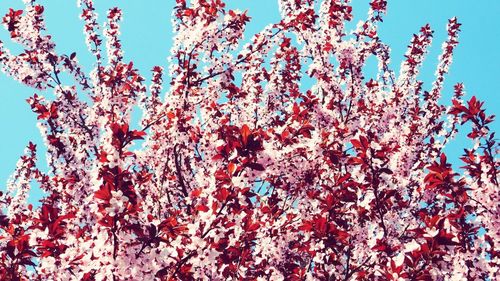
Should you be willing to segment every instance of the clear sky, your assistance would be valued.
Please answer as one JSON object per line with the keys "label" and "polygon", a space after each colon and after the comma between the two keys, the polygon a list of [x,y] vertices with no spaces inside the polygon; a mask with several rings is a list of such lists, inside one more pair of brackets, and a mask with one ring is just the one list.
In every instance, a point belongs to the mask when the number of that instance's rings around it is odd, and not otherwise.
{"label": "clear sky", "polygon": [[[474,95],[485,101],[488,114],[498,114],[500,110],[500,91],[498,87],[500,80],[500,0],[389,0],[388,13],[379,29],[382,40],[391,46],[393,68],[397,70],[412,34],[418,32],[419,28],[428,22],[435,31],[435,35],[431,51],[423,67],[420,78],[427,82],[427,90],[430,86],[442,44],[446,37],[446,23],[449,18],[456,16],[463,25],[459,45],[456,50],[451,70],[447,78],[442,102],[448,105],[452,92],[452,86],[458,82],[464,82],[468,97]],[[94,0],[100,14],[99,20],[101,24],[105,19],[105,12],[109,7],[118,6],[123,9],[124,16],[121,29],[125,60],[132,60],[143,75],[149,78],[151,68],[155,65],[167,66],[166,58],[169,53],[172,35],[170,22],[171,10],[174,0]],[[36,91],[20,84],[0,72],[0,190],[5,189],[5,183],[15,167],[17,160],[30,140],[38,144],[39,149],[43,147],[36,124],[36,119],[25,100]],[[76,6],[76,0],[43,0],[38,2],[44,5],[48,32],[54,37],[59,54],[76,52],[79,59],[88,71],[92,68],[92,61],[85,44],[82,31],[83,25],[79,18],[80,11]],[[252,19],[246,33],[247,38],[259,31],[266,25],[279,19],[277,0],[227,0],[229,7],[234,9],[247,10]],[[459,156],[463,152],[462,148],[472,146],[462,133],[446,150],[450,159],[456,167],[460,166]],[[355,21],[364,19],[368,8],[368,0],[353,0]],[[5,15],[10,7],[19,9],[23,6],[22,0],[0,0],[0,13]],[[8,33],[0,27],[0,38],[14,53],[20,49],[10,43]],[[499,121],[495,121],[491,127],[495,131],[500,131]],[[40,154],[41,162],[45,161]]]}

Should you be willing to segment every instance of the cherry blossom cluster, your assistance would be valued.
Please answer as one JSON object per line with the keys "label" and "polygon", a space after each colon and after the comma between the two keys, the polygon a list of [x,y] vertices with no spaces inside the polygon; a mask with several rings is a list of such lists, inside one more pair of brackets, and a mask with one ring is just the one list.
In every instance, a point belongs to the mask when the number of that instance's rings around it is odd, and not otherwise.
{"label": "cherry blossom cluster", "polygon": [[[461,26],[455,17],[449,21],[434,83],[428,91],[418,75],[434,34],[428,24],[412,37],[398,75],[390,67],[390,48],[378,36],[378,26],[387,10],[388,0],[371,0],[368,15],[350,32],[344,24],[354,18],[349,0],[280,0],[281,21],[269,25],[249,39],[242,38],[251,16],[245,11],[229,10],[222,0],[177,0],[171,17],[175,36],[166,68],[153,65],[150,85],[130,61],[125,61],[119,36],[122,13],[118,7],[110,9],[101,25],[92,0],[78,0],[87,46],[95,58],[94,70],[85,74],[75,54],[58,54],[44,26],[44,8],[35,1],[26,1],[24,10],[9,10],[2,21],[12,40],[25,50],[15,55],[0,42],[0,64],[3,72],[38,92],[26,100],[35,114],[47,153],[48,170],[37,168],[37,145],[29,143],[0,199],[0,280],[80,280],[85,281],[156,280],[498,280],[500,228],[497,141],[488,126],[493,120],[476,96],[464,101],[465,87],[457,83],[450,107],[439,102]],[[443,149],[466,124],[470,124],[471,147],[464,150],[462,169],[453,169]],[[31,188],[35,183],[46,193],[37,208],[27,203]],[[362,70],[371,55],[378,60],[378,73],[371,77]],[[138,125],[132,123],[132,109],[138,105],[144,115]]]}

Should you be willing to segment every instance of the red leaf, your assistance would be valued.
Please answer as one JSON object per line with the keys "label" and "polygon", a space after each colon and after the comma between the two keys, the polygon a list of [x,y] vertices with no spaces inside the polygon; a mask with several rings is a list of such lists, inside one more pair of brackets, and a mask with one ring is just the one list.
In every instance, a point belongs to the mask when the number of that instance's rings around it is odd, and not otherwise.
{"label": "red leaf", "polygon": [[197,205],[196,210],[203,212],[208,212],[210,210],[206,205],[200,204],[201,205]]}
{"label": "red leaf", "polygon": [[216,199],[221,202],[225,202],[227,198],[228,198],[230,193],[228,189],[226,188],[222,188],[218,190],[215,196]]}
{"label": "red leaf", "polygon": [[146,132],[142,131],[134,130],[130,132],[131,139],[134,140],[139,139],[143,139],[143,138],[146,134]]}
{"label": "red leaf", "polygon": [[362,148],[361,142],[359,140],[353,139],[352,138],[351,143],[355,148]]}
{"label": "red leaf", "polygon": [[249,128],[246,124],[244,124],[241,129],[241,131],[242,143],[246,146],[248,139],[248,138],[251,134],[251,132]]}
{"label": "red leaf", "polygon": [[347,173],[341,177],[337,180],[336,185],[340,185],[341,184],[351,177],[351,174],[349,173]]}
{"label": "red leaf", "polygon": [[228,165],[228,171],[230,175],[233,175],[236,169],[236,165],[232,162],[231,161]]}
{"label": "red leaf", "polygon": [[104,163],[106,163],[108,161],[107,157],[107,153],[104,151],[103,151],[98,155],[99,159],[99,162]]}
{"label": "red leaf", "polygon": [[196,198],[197,196],[198,198],[201,193],[201,189],[197,188],[199,189],[195,189],[191,191],[191,196],[195,198]]}
{"label": "red leaf", "polygon": [[222,181],[230,179],[230,176],[225,172],[221,170],[220,170],[215,173],[215,177],[217,180],[221,180]]}
{"label": "red leaf", "polygon": [[260,171],[264,171],[265,170],[264,166],[258,163],[247,163],[246,166],[254,170]]}
{"label": "red leaf", "polygon": [[194,14],[194,10],[190,9],[185,9],[184,12],[184,16],[188,16],[188,17],[193,15]]}
{"label": "red leaf", "polygon": [[44,7],[40,5],[36,5],[35,8],[36,13],[38,14],[42,14],[44,10]]}
{"label": "red leaf", "polygon": [[112,198],[108,185],[103,185],[99,190],[94,193],[94,196],[95,198],[103,200],[108,201]]}
{"label": "red leaf", "polygon": [[387,168],[382,168],[378,171],[381,173],[389,174],[389,175],[394,173],[389,169]]}
{"label": "red leaf", "polygon": [[248,223],[246,231],[254,231],[260,228],[260,224],[258,222],[254,223],[250,223],[252,222]]}

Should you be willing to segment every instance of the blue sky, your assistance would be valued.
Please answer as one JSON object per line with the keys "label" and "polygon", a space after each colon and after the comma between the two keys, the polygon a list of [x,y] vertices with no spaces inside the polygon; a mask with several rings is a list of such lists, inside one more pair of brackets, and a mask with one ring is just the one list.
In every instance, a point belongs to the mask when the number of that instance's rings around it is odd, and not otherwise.
{"label": "blue sky", "polygon": [[[380,27],[380,36],[391,48],[393,68],[397,70],[412,34],[417,32],[422,25],[429,23],[436,32],[430,54],[424,64],[420,78],[427,82],[426,87],[430,87],[442,43],[446,37],[446,23],[449,18],[457,16],[462,24],[462,31],[452,67],[446,81],[442,103],[449,104],[453,85],[458,82],[464,82],[469,98],[474,95],[485,101],[488,114],[498,114],[500,110],[500,94],[497,86],[500,81],[500,54],[498,47],[500,43],[500,24],[498,20],[500,13],[500,0],[479,0],[475,1],[463,0],[389,0],[388,13]],[[106,9],[115,6],[122,7],[124,14],[121,31],[123,47],[125,51],[125,60],[132,60],[141,73],[149,78],[151,68],[155,65],[167,66],[166,58],[169,53],[172,35],[170,23],[171,7],[175,1],[155,0],[95,0],[100,16],[99,21],[104,22]],[[31,112],[25,99],[34,93],[33,89],[27,88],[0,72],[0,190],[5,189],[5,184],[25,146],[30,140],[42,146],[36,123],[36,116]],[[39,2],[45,6],[47,29],[57,44],[57,50],[62,54],[76,52],[79,59],[87,70],[91,69],[93,61],[85,45],[82,31],[83,25],[79,18],[80,11],[76,6],[76,0],[43,0]],[[269,0],[228,0],[229,7],[247,11],[252,18],[246,33],[248,39],[266,25],[279,19],[277,1]],[[470,142],[461,134],[446,150],[455,166],[460,166],[458,159],[465,147],[470,147]],[[368,0],[353,0],[355,22],[365,17],[368,7]],[[5,14],[10,7],[20,9],[23,5],[21,0],[1,0],[0,5],[0,14]],[[0,39],[15,52],[18,48],[10,43],[8,34],[3,27],[0,31]],[[495,121],[491,128],[495,131],[500,131],[499,121]]]}

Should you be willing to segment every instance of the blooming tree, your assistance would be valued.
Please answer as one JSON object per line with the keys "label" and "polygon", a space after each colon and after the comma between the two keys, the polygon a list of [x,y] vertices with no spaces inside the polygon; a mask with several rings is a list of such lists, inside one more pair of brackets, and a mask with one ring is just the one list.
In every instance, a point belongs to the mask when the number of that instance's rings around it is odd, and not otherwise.
{"label": "blooming tree", "polygon": [[[500,232],[497,144],[487,125],[493,121],[475,97],[463,102],[464,87],[457,83],[450,108],[438,103],[457,42],[460,23],[450,18],[434,82],[427,92],[418,78],[419,70],[434,33],[427,24],[412,39],[398,75],[389,68],[389,47],[380,40],[377,27],[386,11],[387,0],[371,0],[367,20],[361,21],[351,33],[343,25],[352,18],[349,0],[280,0],[281,19],[253,36],[248,44],[240,46],[249,16],[244,12],[226,9],[223,0],[177,0],[172,16],[175,35],[170,57],[168,88],[163,85],[164,69],[155,65],[149,87],[131,62],[124,61],[119,35],[120,8],[109,9],[106,24],[100,26],[92,0],[79,0],[87,44],[95,59],[95,69],[85,74],[75,54],[59,54],[44,27],[44,7],[31,0],[25,0],[24,10],[11,10],[2,18],[12,40],[25,49],[17,55],[0,45],[0,61],[3,72],[39,92],[27,100],[39,120],[38,126],[47,147],[47,171],[36,168],[37,146],[29,143],[0,201],[0,280],[421,280],[498,280]],[[465,149],[461,174],[453,170],[442,150],[464,123],[471,124],[472,149]],[[35,181],[45,193],[39,208],[29,205],[26,200]],[[371,55],[378,59],[378,74],[370,80],[361,70]],[[139,106],[143,114],[140,124],[130,124],[132,107]],[[299,85],[312,80],[307,91]],[[71,82],[63,81],[62,74],[72,76]]]}

